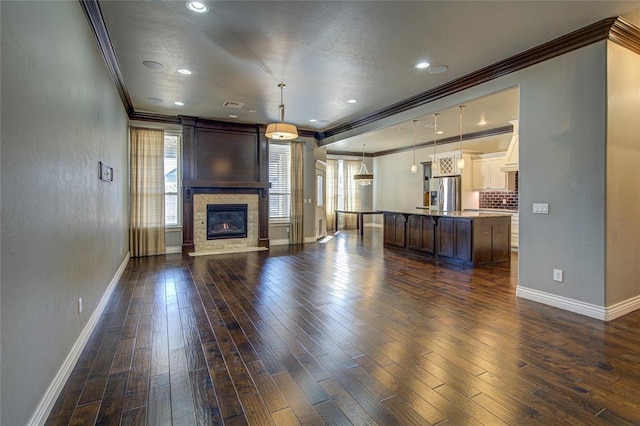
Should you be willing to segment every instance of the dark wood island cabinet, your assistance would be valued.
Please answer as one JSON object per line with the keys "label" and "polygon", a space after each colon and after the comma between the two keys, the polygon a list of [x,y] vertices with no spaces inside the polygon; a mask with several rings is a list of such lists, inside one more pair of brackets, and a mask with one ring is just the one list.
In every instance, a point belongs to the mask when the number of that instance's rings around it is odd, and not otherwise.
{"label": "dark wood island cabinet", "polygon": [[458,263],[470,266],[500,262],[510,260],[511,215],[471,212],[457,212],[419,211],[407,212],[383,211],[384,217],[384,243],[386,247],[402,248],[414,252],[420,252],[437,259]]}

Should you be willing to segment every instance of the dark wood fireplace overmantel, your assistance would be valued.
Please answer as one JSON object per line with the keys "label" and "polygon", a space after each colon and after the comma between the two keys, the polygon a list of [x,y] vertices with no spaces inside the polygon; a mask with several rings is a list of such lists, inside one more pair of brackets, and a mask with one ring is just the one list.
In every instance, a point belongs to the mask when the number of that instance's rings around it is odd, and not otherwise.
{"label": "dark wood fireplace overmantel", "polygon": [[260,126],[227,123],[180,116],[183,132],[182,180],[183,184],[183,252],[194,252],[193,197],[197,194],[258,194],[259,226],[258,247],[269,247],[268,228],[268,143]]}

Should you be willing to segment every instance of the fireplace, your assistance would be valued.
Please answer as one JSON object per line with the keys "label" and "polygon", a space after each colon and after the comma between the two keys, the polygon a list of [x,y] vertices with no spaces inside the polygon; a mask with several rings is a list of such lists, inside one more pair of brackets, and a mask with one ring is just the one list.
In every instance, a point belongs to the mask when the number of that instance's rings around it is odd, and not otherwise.
{"label": "fireplace", "polygon": [[207,204],[207,240],[241,238],[247,238],[247,204]]}

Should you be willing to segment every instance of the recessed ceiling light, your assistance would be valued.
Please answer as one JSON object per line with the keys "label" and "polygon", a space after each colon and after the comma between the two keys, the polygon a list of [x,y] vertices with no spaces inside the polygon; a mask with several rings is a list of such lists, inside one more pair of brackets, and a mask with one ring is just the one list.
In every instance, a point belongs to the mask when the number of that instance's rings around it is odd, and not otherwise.
{"label": "recessed ceiling light", "polygon": [[415,64],[415,68],[420,69],[424,69],[428,68],[430,64],[427,62],[419,62]]}
{"label": "recessed ceiling light", "polygon": [[162,99],[153,97],[148,97],[150,98],[146,98],[150,101],[154,103],[162,103],[163,101]]}
{"label": "recessed ceiling light", "polygon": [[179,101],[175,101],[174,104],[178,106],[184,106],[184,102]]}
{"label": "recessed ceiling light", "polygon": [[428,73],[433,74],[439,74],[448,71],[448,66],[444,65],[437,65],[439,66],[434,66],[429,68],[428,71]]}
{"label": "recessed ceiling light", "polygon": [[318,123],[328,123],[329,121],[330,120],[322,119],[318,121],[320,122]]}
{"label": "recessed ceiling light", "polygon": [[477,125],[483,126],[487,125],[487,122],[483,119],[477,123],[479,124]]}
{"label": "recessed ceiling light", "polygon": [[356,99],[355,99],[351,99],[346,102],[353,104],[358,102],[357,101]]}
{"label": "recessed ceiling light", "polygon": [[401,128],[399,128],[395,129],[399,132],[403,132],[405,130]]}
{"label": "recessed ceiling light", "polygon": [[317,119],[311,119],[308,121],[314,123],[318,121]]}
{"label": "recessed ceiling light", "polygon": [[178,69],[177,72],[184,75],[188,75],[192,74],[192,71],[188,69],[184,68],[180,68],[182,69]]}
{"label": "recessed ceiling light", "polygon": [[198,13],[204,13],[208,11],[209,9],[205,2],[198,0],[188,0],[186,4],[187,8],[191,11]]}
{"label": "recessed ceiling light", "polygon": [[161,63],[154,61],[143,61],[142,64],[146,67],[153,70],[159,70],[163,68],[163,66]]}
{"label": "recessed ceiling light", "polygon": [[440,135],[445,133],[443,132],[445,131],[437,131],[436,133]]}
{"label": "recessed ceiling light", "polygon": [[257,111],[252,109],[251,109],[250,108],[249,113],[254,113]]}
{"label": "recessed ceiling light", "polygon": [[237,116],[239,115],[231,114],[227,116],[230,118],[231,118],[235,119],[239,117]]}

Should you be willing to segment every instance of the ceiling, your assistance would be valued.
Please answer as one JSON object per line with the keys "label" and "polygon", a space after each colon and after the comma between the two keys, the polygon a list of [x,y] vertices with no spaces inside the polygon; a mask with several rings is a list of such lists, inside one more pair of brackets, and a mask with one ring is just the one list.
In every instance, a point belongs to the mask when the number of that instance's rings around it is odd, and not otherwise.
{"label": "ceiling", "polygon": [[[148,112],[173,116],[184,115],[242,123],[266,123],[278,120],[279,82],[284,82],[285,121],[307,130],[324,131],[366,115],[605,18],[627,14],[640,8],[638,1],[313,1],[208,1],[208,13],[197,14],[188,10],[184,1],[151,0],[147,1],[103,1],[99,4],[124,83],[136,112]],[[464,133],[504,126],[518,115],[517,88],[486,98],[464,102]],[[361,151],[364,142],[368,153],[409,146],[413,143],[412,122],[408,122],[329,145],[331,151]],[[439,120],[446,137],[458,134],[458,108],[442,112]],[[432,116],[418,117],[417,140],[433,140]],[[225,101],[243,103],[241,109],[223,107]],[[157,70],[144,66],[143,61],[152,61],[162,65]],[[432,65],[425,69],[415,69],[414,64],[425,60]],[[184,76],[176,71],[187,67],[193,74]],[[443,65],[449,69],[442,73],[429,72]],[[481,118],[488,122],[485,126],[477,125]]]}

